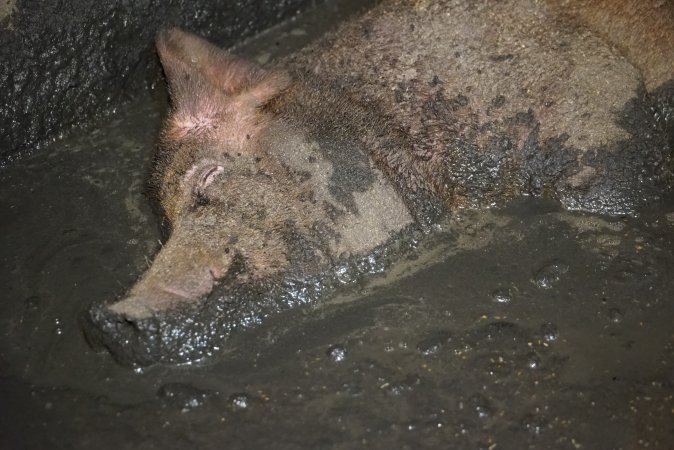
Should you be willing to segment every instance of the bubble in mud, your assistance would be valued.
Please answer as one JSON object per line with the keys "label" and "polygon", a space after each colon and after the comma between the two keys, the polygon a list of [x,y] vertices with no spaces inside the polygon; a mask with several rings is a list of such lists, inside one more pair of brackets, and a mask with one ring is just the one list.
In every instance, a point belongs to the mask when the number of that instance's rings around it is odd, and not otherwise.
{"label": "bubble in mud", "polygon": [[492,377],[500,378],[504,378],[511,375],[514,371],[513,362],[509,359],[500,356],[486,364],[485,369],[486,374]]}
{"label": "bubble in mud", "polygon": [[229,402],[231,406],[234,411],[245,410],[249,407],[250,403],[250,398],[248,394],[244,393],[237,393],[230,396]]}
{"label": "bubble in mud", "polygon": [[444,344],[450,340],[450,333],[442,332],[424,339],[417,344],[417,349],[421,354],[426,356],[431,355],[437,353],[441,349]]}
{"label": "bubble in mud", "polygon": [[353,280],[353,275],[352,271],[349,266],[342,265],[335,269],[335,276],[338,281],[343,284],[350,284]]}
{"label": "bubble in mud", "polygon": [[512,299],[512,293],[510,289],[506,288],[498,288],[491,293],[491,298],[494,302],[499,303],[506,304],[511,303]]}
{"label": "bubble in mud", "polygon": [[54,319],[54,324],[55,326],[54,330],[57,335],[62,335],[64,330],[63,329],[63,325],[61,319],[57,317],[57,318]]}
{"label": "bubble in mud", "polygon": [[508,342],[517,342],[522,340],[525,335],[521,327],[513,322],[503,321],[500,320],[491,322],[473,331],[472,336],[476,343],[484,343],[499,342],[503,343]]}
{"label": "bubble in mud", "polygon": [[334,362],[341,362],[345,360],[347,352],[345,347],[341,345],[333,345],[328,348],[326,352],[327,356]]}
{"label": "bubble in mud", "polygon": [[616,308],[611,308],[608,312],[609,320],[613,323],[617,323],[615,324],[622,322],[624,318],[624,314],[620,309]]}
{"label": "bubble in mud", "polygon": [[493,415],[493,409],[489,400],[484,395],[480,394],[475,394],[469,398],[466,405],[476,413],[478,418],[483,419],[487,419]]}
{"label": "bubble in mud", "polygon": [[409,392],[419,385],[421,380],[418,376],[414,375],[408,375],[405,379],[399,382],[395,383],[385,383],[383,386],[388,394],[394,396],[400,396]]}
{"label": "bubble in mud", "polygon": [[159,388],[157,394],[160,398],[164,399],[166,403],[173,405],[181,410],[182,413],[194,409],[203,405],[212,394],[212,393],[184,383],[167,383]]}
{"label": "bubble in mud", "polygon": [[548,322],[541,325],[540,332],[543,339],[548,342],[553,342],[557,340],[559,336],[559,332],[557,327],[554,323]]}
{"label": "bubble in mud", "polygon": [[528,431],[532,434],[537,435],[541,433],[549,427],[548,421],[543,417],[537,414],[529,414],[524,417],[521,422],[524,429]]}
{"label": "bubble in mud", "polygon": [[526,366],[531,369],[536,369],[540,368],[541,362],[540,357],[535,352],[531,352],[526,355]]}
{"label": "bubble in mud", "polygon": [[550,289],[561,280],[562,275],[568,272],[569,266],[563,262],[555,261],[540,268],[534,275],[532,282],[538,287],[544,289]]}
{"label": "bubble in mud", "polygon": [[417,345],[418,351],[423,355],[429,355],[434,354],[438,352],[443,344],[435,339],[426,339],[422,341]]}

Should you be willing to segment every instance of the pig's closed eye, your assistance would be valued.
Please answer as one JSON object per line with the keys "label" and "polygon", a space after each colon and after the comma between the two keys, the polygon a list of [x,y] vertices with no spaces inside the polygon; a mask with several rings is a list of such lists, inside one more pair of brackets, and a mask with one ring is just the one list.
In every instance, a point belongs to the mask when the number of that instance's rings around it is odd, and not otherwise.
{"label": "pig's closed eye", "polygon": [[206,189],[214,180],[224,170],[222,166],[213,164],[209,164],[201,169],[193,190],[194,206],[204,206],[209,204],[210,200],[208,194],[206,193]]}
{"label": "pig's closed eye", "polygon": [[218,175],[223,172],[224,169],[223,166],[217,165],[208,165],[202,169],[196,187],[198,191],[203,191],[208,185],[212,183],[217,176]]}

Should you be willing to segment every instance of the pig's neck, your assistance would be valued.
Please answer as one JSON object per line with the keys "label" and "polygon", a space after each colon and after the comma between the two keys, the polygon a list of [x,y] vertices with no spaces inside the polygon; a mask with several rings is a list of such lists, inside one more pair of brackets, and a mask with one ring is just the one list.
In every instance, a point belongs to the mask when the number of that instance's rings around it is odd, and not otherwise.
{"label": "pig's neck", "polygon": [[284,177],[294,183],[297,192],[302,192],[302,199],[290,199],[297,204],[293,208],[303,216],[311,219],[311,233],[322,242],[333,260],[356,255],[365,255],[413,222],[413,217],[404,200],[389,180],[376,166],[360,143],[324,130],[309,132],[296,122],[278,121],[269,126],[263,147],[273,149],[273,157],[278,163]]}
{"label": "pig's neck", "polygon": [[[438,194],[447,190],[432,183],[438,178],[432,175],[432,164],[415,156],[404,132],[393,127],[386,117],[370,105],[365,108],[352,99],[340,94],[337,89],[307,75],[294,74],[295,84],[283,95],[269,105],[269,110],[288,126],[303,131],[309,141],[316,142],[326,155],[330,155],[333,161],[345,161],[352,165],[367,159],[376,170],[395,190],[417,224],[423,226],[428,226],[446,213],[449,201]],[[343,173],[358,173],[354,167],[343,169]],[[348,186],[351,180],[345,179],[339,181],[339,186]]]}

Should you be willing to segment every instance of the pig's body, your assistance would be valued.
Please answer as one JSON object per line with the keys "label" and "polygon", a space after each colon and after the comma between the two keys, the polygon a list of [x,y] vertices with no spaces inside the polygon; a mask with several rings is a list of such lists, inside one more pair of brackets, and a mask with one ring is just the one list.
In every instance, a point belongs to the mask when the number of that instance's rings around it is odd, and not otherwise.
{"label": "pig's body", "polygon": [[[272,69],[262,70],[214,48],[198,38],[173,29],[159,35],[158,48],[171,90],[173,106],[161,141],[153,183],[173,233],[151,267],[124,300],[93,310],[90,334],[120,357],[142,363],[190,359],[208,353],[237,322],[256,321],[280,305],[273,298],[315,297],[321,292],[321,277],[384,248],[395,236],[425,227],[453,208],[494,205],[521,194],[548,194],[569,207],[604,212],[627,212],[657,192],[668,175],[667,123],[653,116],[647,89],[654,92],[671,82],[674,41],[655,57],[627,59],[599,36],[612,34],[598,26],[595,34],[577,23],[583,15],[557,1],[421,1],[388,1]],[[671,42],[674,32],[659,25],[647,31]],[[671,4],[664,9],[671,19]]]}
{"label": "pig's body", "polygon": [[[668,151],[662,133],[653,133],[655,120],[644,99],[644,84],[640,70],[593,32],[551,13],[561,9],[560,2],[500,1],[389,2],[358,21],[348,23],[329,39],[324,39],[293,58],[291,65],[326,79],[361,102],[385,113],[395,128],[403,132],[411,146],[399,150],[408,152],[448,206],[486,206],[517,195],[547,193],[571,208],[613,213],[628,212],[644,198],[651,198]],[[668,53],[663,53],[659,73],[668,70],[670,81],[674,73],[674,42],[669,31]]]}

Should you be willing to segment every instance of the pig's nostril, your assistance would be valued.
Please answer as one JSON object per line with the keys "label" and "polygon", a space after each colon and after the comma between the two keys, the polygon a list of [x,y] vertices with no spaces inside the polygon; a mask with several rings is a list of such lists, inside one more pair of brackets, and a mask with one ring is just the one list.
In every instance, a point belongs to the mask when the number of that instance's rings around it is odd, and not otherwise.
{"label": "pig's nostril", "polygon": [[221,270],[215,267],[209,267],[208,270],[212,278],[212,280],[215,284],[216,281],[224,276],[224,272]]}

